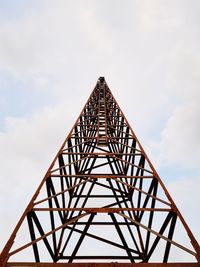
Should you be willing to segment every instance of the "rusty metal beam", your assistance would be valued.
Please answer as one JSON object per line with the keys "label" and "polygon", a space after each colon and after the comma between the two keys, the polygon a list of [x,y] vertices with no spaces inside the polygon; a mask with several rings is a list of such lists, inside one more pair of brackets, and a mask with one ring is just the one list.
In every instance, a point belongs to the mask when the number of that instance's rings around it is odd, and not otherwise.
{"label": "rusty metal beam", "polygon": [[88,213],[97,213],[95,212],[102,213],[117,213],[121,211],[146,211],[163,212],[167,212],[171,211],[171,209],[163,208],[127,208],[103,208],[105,207],[97,208],[87,208],[83,207],[85,208],[34,208],[31,210],[36,211],[84,211]]}
{"label": "rusty metal beam", "polygon": [[[9,267],[138,267],[138,263],[122,263],[114,262],[108,263],[110,262],[98,263],[91,262],[81,263],[42,263],[22,262],[9,262],[4,266]],[[200,267],[200,264],[198,263],[188,263],[182,262],[184,263],[141,263],[140,262],[139,267]]]}

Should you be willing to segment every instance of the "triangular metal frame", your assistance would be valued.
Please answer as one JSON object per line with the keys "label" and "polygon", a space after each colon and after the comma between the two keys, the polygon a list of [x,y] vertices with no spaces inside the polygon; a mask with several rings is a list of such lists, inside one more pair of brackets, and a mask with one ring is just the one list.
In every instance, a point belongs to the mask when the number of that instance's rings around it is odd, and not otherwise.
{"label": "triangular metal frame", "polygon": [[[112,94],[104,78],[100,77],[86,104],[72,129],[61,147],[7,243],[0,256],[0,266],[53,266],[136,266],[138,262],[142,266],[200,266],[200,250],[199,245],[172,199],[137,138]],[[186,263],[179,261],[175,264],[170,256],[173,247],[193,257],[191,262]],[[23,240],[24,244],[13,248],[13,244],[16,240],[19,231],[23,224],[27,224],[29,231],[29,242]],[[189,248],[174,240],[174,234],[177,229],[177,223],[179,223],[191,244]],[[28,261],[21,258],[20,262],[11,259],[28,248],[32,251],[33,256],[32,260]],[[44,255],[48,255],[48,264]],[[111,251],[115,254],[109,255]],[[109,250],[111,246],[114,250]]]}

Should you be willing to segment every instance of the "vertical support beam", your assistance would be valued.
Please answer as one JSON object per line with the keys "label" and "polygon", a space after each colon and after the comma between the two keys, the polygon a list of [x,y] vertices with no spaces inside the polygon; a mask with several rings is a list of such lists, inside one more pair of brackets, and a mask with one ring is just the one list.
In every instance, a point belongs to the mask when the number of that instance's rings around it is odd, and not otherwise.
{"label": "vertical support beam", "polygon": [[134,260],[130,250],[129,249],[128,245],[120,228],[114,214],[113,213],[109,213],[109,215],[110,215],[112,219],[116,229],[118,233],[124,247],[131,262],[134,262]]}
{"label": "vertical support beam", "polygon": [[[29,229],[32,242],[33,241],[36,239],[35,232],[33,225],[31,214],[32,213],[28,213],[27,215],[27,219],[29,227]],[[40,262],[39,253],[37,243],[34,243],[32,246],[33,248],[35,260],[35,262]]]}
{"label": "vertical support beam", "polygon": [[[177,215],[174,213],[172,216],[171,224],[170,227],[168,237],[171,241],[173,237],[173,236],[176,223],[177,219]],[[163,262],[165,262],[163,263],[168,262],[169,252],[170,252],[171,244],[170,242],[167,242],[165,252]]]}
{"label": "vertical support beam", "polygon": [[84,239],[86,234],[93,219],[96,214],[94,213],[92,213],[89,218],[87,223],[84,229],[82,234],[79,239],[70,257],[69,262],[69,263],[73,261],[80,247],[82,242],[83,242],[83,238]]}

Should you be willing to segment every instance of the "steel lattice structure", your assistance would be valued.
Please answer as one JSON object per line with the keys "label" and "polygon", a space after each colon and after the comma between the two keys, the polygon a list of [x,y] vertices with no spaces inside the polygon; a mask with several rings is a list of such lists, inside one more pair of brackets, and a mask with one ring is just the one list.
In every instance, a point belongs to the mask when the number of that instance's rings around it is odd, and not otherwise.
{"label": "steel lattice structure", "polygon": [[[56,266],[136,266],[139,262],[141,266],[200,266],[200,250],[198,244],[189,228],[150,161],[116,101],[103,77],[100,77],[86,104],[71,131],[67,137],[26,209],[1,254],[0,261],[0,266]],[[187,246],[178,241],[184,234]],[[188,262],[182,262],[182,257]]]}

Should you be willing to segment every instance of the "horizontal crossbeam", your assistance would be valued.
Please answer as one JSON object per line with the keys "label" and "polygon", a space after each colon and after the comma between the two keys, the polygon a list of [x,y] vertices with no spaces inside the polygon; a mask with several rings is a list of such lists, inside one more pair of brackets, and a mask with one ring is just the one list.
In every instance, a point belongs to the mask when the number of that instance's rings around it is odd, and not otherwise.
{"label": "horizontal crossbeam", "polygon": [[171,209],[159,208],[34,208],[31,210],[36,211],[84,211],[88,213],[117,213],[123,211],[144,211],[151,212],[149,211],[160,212],[168,212],[172,211]]}
{"label": "horizontal crossbeam", "polygon": [[[9,262],[4,266],[9,267],[138,267],[138,263],[121,263],[115,262],[107,263],[109,262],[101,263],[93,263],[89,262],[85,263],[41,263],[23,262]],[[139,267],[200,267],[200,264],[198,263],[141,263],[140,262]]]}

